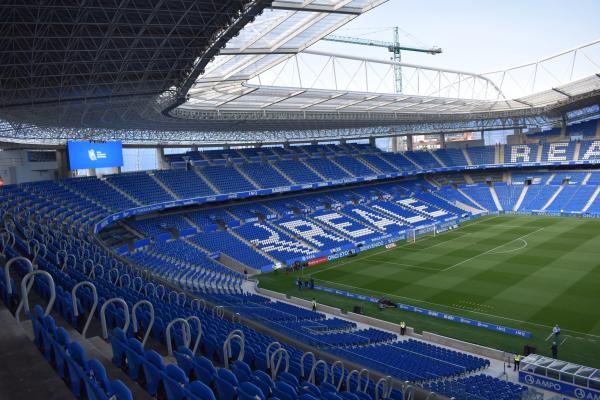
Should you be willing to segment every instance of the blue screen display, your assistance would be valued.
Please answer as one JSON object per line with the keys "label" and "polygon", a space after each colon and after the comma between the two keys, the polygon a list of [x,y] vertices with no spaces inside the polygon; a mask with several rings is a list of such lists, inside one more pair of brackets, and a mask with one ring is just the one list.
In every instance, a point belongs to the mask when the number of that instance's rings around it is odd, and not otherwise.
{"label": "blue screen display", "polygon": [[86,141],[69,141],[68,146],[69,164],[71,170],[93,168],[119,167],[123,165],[123,161],[122,142],[118,141],[114,141],[102,143],[94,143]]}

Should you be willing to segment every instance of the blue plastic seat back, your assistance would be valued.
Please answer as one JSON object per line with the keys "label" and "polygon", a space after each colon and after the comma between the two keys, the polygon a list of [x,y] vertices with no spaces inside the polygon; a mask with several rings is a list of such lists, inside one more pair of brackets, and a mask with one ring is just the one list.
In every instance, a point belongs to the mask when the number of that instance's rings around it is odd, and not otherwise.
{"label": "blue plastic seat back", "polygon": [[215,381],[219,399],[222,400],[233,400],[236,395],[236,388],[238,385],[237,379],[231,371],[221,368],[217,370]]}
{"label": "blue plastic seat back", "polygon": [[125,355],[126,343],[127,340],[124,331],[120,328],[116,328],[111,331],[110,339],[111,345],[113,352],[113,364],[120,368],[124,366]]}
{"label": "blue plastic seat back", "polygon": [[171,364],[166,366],[163,374],[163,378],[165,389],[166,394],[168,400],[181,400],[185,399],[186,395],[185,386],[187,386],[188,382],[187,376],[185,374],[182,369],[175,365]]}
{"label": "blue plastic seat back", "polygon": [[309,394],[315,397],[320,398],[321,396],[321,391],[318,387],[313,384],[309,382],[305,382],[301,385],[300,389],[300,393],[304,393]]}
{"label": "blue plastic seat back", "polygon": [[297,394],[295,390],[292,386],[287,383],[282,381],[275,382],[275,388],[273,394],[278,397],[282,400],[297,400]]}
{"label": "blue plastic seat back", "polygon": [[66,358],[67,362],[69,377],[71,385],[71,391],[78,397],[81,395],[81,387],[88,369],[88,362],[83,349],[80,344],[76,342],[72,342],[69,347],[69,357]]}
{"label": "blue plastic seat back", "polygon": [[248,365],[243,361],[235,360],[231,367],[232,372],[237,376],[238,382],[247,382],[251,380],[253,375],[252,371]]}
{"label": "blue plastic seat back", "polygon": [[334,392],[324,392],[321,398],[323,400],[343,400],[341,397]]}
{"label": "blue plastic seat back", "polygon": [[155,396],[157,393],[160,384],[163,378],[163,374],[165,367],[163,363],[163,359],[160,354],[153,350],[148,350],[144,355],[144,364],[143,362],[144,373],[146,380],[146,389],[150,395]]}
{"label": "blue plastic seat back", "polygon": [[193,355],[190,349],[184,346],[179,346],[175,352],[174,351],[174,356],[177,362],[177,365],[183,370],[185,374],[189,377],[191,376],[194,369],[193,359]]}
{"label": "blue plastic seat back", "polygon": [[294,387],[298,387],[299,386],[299,382],[297,378],[295,376],[288,372],[283,371],[278,374],[278,379],[289,384],[290,385]]}
{"label": "blue plastic seat back", "polygon": [[144,350],[142,344],[137,339],[133,338],[128,338],[125,348],[126,356],[127,360],[128,372],[129,377],[133,380],[137,380],[139,375],[142,371],[142,367],[144,359]]}
{"label": "blue plastic seat back", "polygon": [[267,400],[263,392],[260,388],[253,384],[249,382],[244,382],[239,385],[238,391],[238,400]]}
{"label": "blue plastic seat back", "polygon": [[188,393],[187,398],[189,400],[216,400],[215,396],[212,390],[208,386],[203,383],[199,381],[194,381],[188,385],[187,390]]}
{"label": "blue plastic seat back", "polygon": [[328,383],[325,382],[321,384],[320,383],[319,388],[323,394],[333,392],[333,393],[337,392],[337,391],[336,387],[329,383]]}
{"label": "blue plastic seat back", "polygon": [[116,400],[133,400],[133,396],[130,390],[122,381],[118,380],[113,380],[111,383],[112,395],[116,397]]}

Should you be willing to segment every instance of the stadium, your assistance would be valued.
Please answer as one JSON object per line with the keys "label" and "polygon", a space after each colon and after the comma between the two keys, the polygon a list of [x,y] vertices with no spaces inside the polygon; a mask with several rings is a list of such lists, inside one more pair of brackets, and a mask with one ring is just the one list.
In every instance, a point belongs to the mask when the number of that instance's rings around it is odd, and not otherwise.
{"label": "stadium", "polygon": [[600,40],[597,35],[598,4],[581,4],[578,26],[566,26],[588,36],[575,46],[556,48],[561,42],[548,39],[538,51],[554,50],[501,69],[472,72],[487,61],[486,54],[495,54],[492,65],[503,65],[509,54],[482,52],[471,63],[447,49],[408,41],[402,28],[383,26],[406,6],[406,24],[453,42],[436,15],[411,19],[408,5],[398,0],[94,0],[0,2],[0,399],[185,400],[527,400],[576,398],[600,400]]}

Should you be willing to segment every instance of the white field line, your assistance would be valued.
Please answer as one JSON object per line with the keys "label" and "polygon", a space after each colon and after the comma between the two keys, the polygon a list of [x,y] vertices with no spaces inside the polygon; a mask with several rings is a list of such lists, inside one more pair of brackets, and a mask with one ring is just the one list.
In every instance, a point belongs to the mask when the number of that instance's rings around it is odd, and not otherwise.
{"label": "white field line", "polygon": [[[472,311],[463,309],[448,305],[430,302],[425,300],[416,299],[395,294],[376,291],[350,285],[319,279],[315,279],[315,280],[341,286],[348,287],[352,289],[357,289],[360,291],[365,291],[377,294],[426,304],[445,308],[452,309],[462,313],[468,312],[471,313],[499,319],[541,327],[552,329],[553,326],[526,321],[521,320],[497,315],[478,311]],[[600,335],[596,335],[567,329],[562,329],[563,332],[570,332],[585,336],[592,337],[600,339]]]}
{"label": "white field line", "polygon": [[440,272],[441,270],[440,269],[424,267],[410,264],[406,264],[392,261],[383,261],[377,260],[376,262],[379,264],[383,263],[386,264],[394,265],[399,266],[403,266],[411,268],[419,269],[436,272]]}
{"label": "white field line", "polygon": [[[422,239],[418,239],[414,242],[405,244],[392,249],[385,249],[374,253],[367,256],[363,257],[358,256],[359,258],[352,259],[348,261],[325,268],[308,275],[311,276],[315,276],[323,272],[359,261],[402,248],[413,245],[418,242],[422,242],[436,237],[432,236],[429,236]],[[488,218],[483,218],[475,222],[468,224],[464,224],[452,230],[447,231],[441,234],[444,234],[457,231],[457,230],[492,220],[501,217],[499,215]],[[502,226],[500,225],[494,225],[497,226]],[[446,243],[447,241],[441,242]],[[465,235],[459,236],[461,237]]]}
{"label": "white field line", "polygon": [[[521,241],[522,245],[520,247],[503,251],[498,251],[492,252],[489,254],[506,254],[515,252],[523,249],[527,247],[528,246],[528,242],[525,240],[521,238],[513,240],[516,241]],[[507,244],[511,242],[506,243]]]}
{"label": "white field line", "polygon": [[522,239],[533,234],[538,232],[544,229],[543,227],[538,229],[527,234],[521,236],[515,239],[509,241],[486,251],[469,258],[459,262],[440,271],[447,271],[452,269],[463,264],[481,256],[488,254],[504,246],[517,240]]}

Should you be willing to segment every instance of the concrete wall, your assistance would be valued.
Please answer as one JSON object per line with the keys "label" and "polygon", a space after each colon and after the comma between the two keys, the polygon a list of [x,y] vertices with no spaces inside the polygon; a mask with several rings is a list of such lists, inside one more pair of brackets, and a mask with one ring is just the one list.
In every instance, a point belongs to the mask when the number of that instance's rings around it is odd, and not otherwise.
{"label": "concrete wall", "polygon": [[0,175],[4,180],[5,184],[15,184],[19,183],[40,181],[57,179],[58,173],[58,161],[42,162],[29,162],[27,155],[27,150],[5,150],[0,152]]}

